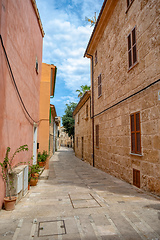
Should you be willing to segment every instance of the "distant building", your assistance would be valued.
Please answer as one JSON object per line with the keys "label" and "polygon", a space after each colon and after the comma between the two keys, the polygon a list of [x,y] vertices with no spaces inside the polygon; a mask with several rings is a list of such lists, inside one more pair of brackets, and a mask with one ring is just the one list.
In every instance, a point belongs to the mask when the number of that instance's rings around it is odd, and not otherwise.
{"label": "distant building", "polygon": [[[33,155],[33,162],[36,163],[37,145],[37,132],[39,120],[39,96],[41,72],[42,56],[42,48],[44,33],[35,0],[22,1],[20,0],[9,0],[7,1],[0,1],[0,100],[0,161],[3,161],[7,147],[11,147],[11,155],[20,145],[28,144],[29,151],[24,153],[23,157],[17,155],[14,160],[13,166],[19,162],[23,161],[26,162],[30,161]],[[1,208],[5,194],[5,187],[1,175],[0,177],[0,208]],[[0,176],[1,174],[1,168],[0,170]]]}
{"label": "distant building", "polygon": [[71,140],[74,140],[70,137],[68,135],[65,131],[64,127],[62,126],[60,129],[60,146],[71,147],[73,147],[73,141]]}
{"label": "distant building", "polygon": [[[97,167],[142,189],[153,192],[160,195],[160,58],[159,3],[151,0],[147,1],[125,0],[105,0],[85,52],[85,56],[91,59],[91,91],[92,145],[92,162],[93,166]],[[87,142],[83,133],[83,127],[79,131],[80,138],[77,142],[79,147],[82,148],[83,142]],[[74,133],[77,135],[77,128]]]}
{"label": "distant building", "polygon": [[43,150],[47,151],[49,154],[50,145],[53,145],[50,138],[49,139],[50,132],[49,128],[50,128],[51,119],[50,118],[52,112],[52,116],[56,117],[56,112],[55,107],[54,110],[55,113],[53,113],[53,109],[50,113],[50,97],[52,97],[54,96],[56,77],[56,73],[57,69],[56,66],[44,63],[42,63],[42,71],[40,87],[40,104],[39,102],[40,108],[40,115],[39,132],[38,136],[39,146],[39,151],[42,152],[43,152]]}
{"label": "distant building", "polygon": [[74,143],[75,155],[81,159],[88,162],[92,165],[92,150],[91,131],[91,114],[90,116],[91,110],[91,100],[90,91],[86,91],[82,98],[80,100],[73,113],[73,116],[75,120],[75,128]]}

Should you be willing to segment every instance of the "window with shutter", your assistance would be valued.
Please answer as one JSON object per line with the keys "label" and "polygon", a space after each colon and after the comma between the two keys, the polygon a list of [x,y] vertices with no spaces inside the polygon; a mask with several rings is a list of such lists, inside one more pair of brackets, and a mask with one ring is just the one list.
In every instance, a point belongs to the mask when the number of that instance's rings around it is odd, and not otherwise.
{"label": "window with shutter", "polygon": [[78,136],[77,138],[77,149],[78,147]]}
{"label": "window with shutter", "polygon": [[136,112],[138,113],[134,113],[130,115],[131,123],[131,153],[140,154],[141,154],[141,139],[140,122],[140,112]]}
{"label": "window with shutter", "polygon": [[102,86],[101,77],[101,73],[98,77],[98,96],[99,98],[102,94]]}
{"label": "window with shutter", "polygon": [[128,38],[128,63],[129,69],[137,63],[137,54],[136,39],[136,29],[134,26],[134,28],[130,34],[129,34],[127,38]]}
{"label": "window with shutter", "polygon": [[97,56],[97,51],[96,49],[95,56],[95,65],[96,65],[98,61]]}
{"label": "window with shutter", "polygon": [[88,105],[86,105],[86,119],[88,119]]}
{"label": "window with shutter", "polygon": [[96,146],[98,149],[99,145],[99,125],[96,125]]}
{"label": "window with shutter", "polygon": [[133,185],[134,185],[139,188],[140,188],[140,171],[139,170],[133,169]]}

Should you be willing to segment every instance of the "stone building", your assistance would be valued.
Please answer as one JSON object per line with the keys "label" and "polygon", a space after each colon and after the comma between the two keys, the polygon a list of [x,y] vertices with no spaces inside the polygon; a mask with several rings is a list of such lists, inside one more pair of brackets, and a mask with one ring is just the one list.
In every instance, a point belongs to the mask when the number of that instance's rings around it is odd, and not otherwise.
{"label": "stone building", "polygon": [[90,91],[86,91],[82,98],[80,100],[73,113],[73,116],[75,120],[75,128],[74,143],[75,155],[81,159],[88,162],[92,165],[92,152],[91,148],[92,144],[91,139],[91,114],[90,116],[91,100]]}
{"label": "stone building", "polygon": [[49,154],[50,146],[51,145],[53,145],[50,138],[49,139],[50,132],[49,127],[50,129],[51,118],[51,114],[52,112],[53,120],[56,116],[56,112],[54,107],[52,111],[50,109],[50,97],[54,97],[55,86],[56,78],[56,73],[57,69],[56,66],[44,63],[42,63],[42,70],[40,86],[40,94],[39,113],[39,118],[40,118],[38,135],[39,147],[39,151],[42,152],[43,152],[43,150],[47,151]]}
{"label": "stone building", "polygon": [[[40,17],[35,0],[22,1],[20,0],[6,0],[4,1],[0,0],[0,161],[3,161],[7,147],[11,147],[11,156],[16,149],[22,145],[27,144],[30,151],[23,153],[21,153],[14,158],[13,167],[21,161],[26,162],[30,161],[32,156],[34,155],[33,160],[34,164],[36,162],[37,144],[37,133],[39,118],[39,96],[41,72],[42,56],[42,49],[44,33]],[[5,186],[2,177],[0,167],[0,209],[2,205],[5,192]],[[27,183],[28,181],[28,173],[27,175]]]}
{"label": "stone building", "polygon": [[64,127],[62,127],[64,126],[60,127],[60,146],[63,146],[68,147],[66,146],[71,147],[73,147],[73,141],[71,140],[74,140],[70,137],[68,135],[65,131]]}
{"label": "stone building", "polygon": [[[153,192],[160,195],[160,33],[159,29],[160,11],[160,1],[152,0],[105,0],[85,52],[85,57],[91,58],[91,92],[92,104],[91,108],[92,124],[92,151],[93,157],[92,161],[94,166],[103,170],[136,186],[145,190]],[[82,158],[80,151],[76,154]],[[83,132],[83,128],[79,131]]]}

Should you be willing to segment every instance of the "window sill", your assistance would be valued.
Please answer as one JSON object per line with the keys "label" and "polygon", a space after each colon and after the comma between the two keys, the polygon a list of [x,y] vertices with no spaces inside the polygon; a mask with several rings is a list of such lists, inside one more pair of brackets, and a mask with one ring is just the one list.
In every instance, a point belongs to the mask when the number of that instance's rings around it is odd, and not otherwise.
{"label": "window sill", "polygon": [[142,157],[144,156],[142,154],[130,153],[130,155]]}
{"label": "window sill", "polygon": [[133,68],[139,64],[138,60],[137,62],[132,65],[128,70],[129,73]]}

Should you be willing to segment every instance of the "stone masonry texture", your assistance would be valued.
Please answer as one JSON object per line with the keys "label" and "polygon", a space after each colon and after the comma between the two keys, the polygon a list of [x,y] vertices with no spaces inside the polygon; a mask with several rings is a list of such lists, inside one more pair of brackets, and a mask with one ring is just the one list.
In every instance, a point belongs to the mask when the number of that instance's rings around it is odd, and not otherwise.
{"label": "stone masonry texture", "polygon": [[[99,125],[99,148],[95,148],[95,166],[129,183],[133,184],[133,169],[140,171],[140,188],[153,192],[160,196],[160,102],[158,99],[158,93],[160,89],[160,82],[156,83],[130,98],[101,114],[101,112],[160,79],[160,33],[159,29],[160,23],[160,11],[160,1],[149,0],[147,1],[140,1],[134,0],[129,9],[127,11],[127,4],[125,0],[118,0],[113,8],[113,1],[109,1],[108,9],[113,11],[107,21],[103,32],[100,32],[102,25],[97,25],[97,29],[101,34],[101,38],[97,41],[93,38],[88,49],[88,53],[94,55],[97,50],[97,63],[95,66],[95,60],[93,56],[94,66],[93,70],[94,74],[94,85],[92,85],[92,91],[94,91],[94,114],[97,115],[94,119],[94,132],[96,125]],[[130,115],[140,111],[141,145],[141,155],[135,155],[131,154],[131,128]],[[128,69],[128,46],[127,37],[134,27],[136,28],[137,63],[130,69]],[[102,83],[102,95],[98,98],[98,77],[101,74]],[[105,8],[101,17],[102,21],[105,17],[105,14],[108,14]]]}

